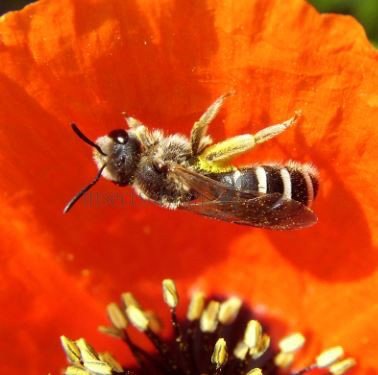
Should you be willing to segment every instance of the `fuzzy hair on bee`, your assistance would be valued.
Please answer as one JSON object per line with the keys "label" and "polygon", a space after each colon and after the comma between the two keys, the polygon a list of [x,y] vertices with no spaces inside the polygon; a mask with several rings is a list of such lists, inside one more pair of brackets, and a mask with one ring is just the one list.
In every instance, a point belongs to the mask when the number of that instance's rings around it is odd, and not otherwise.
{"label": "fuzzy hair on bee", "polygon": [[124,114],[128,129],[117,129],[93,142],[82,133],[75,124],[71,125],[74,131],[84,142],[93,147],[93,157],[99,171],[94,180],[79,192],[65,207],[64,212],[68,212],[79,199],[103,177],[120,186],[132,186],[139,197],[152,201],[163,207],[171,209],[184,209],[202,215],[229,222],[258,227],[283,230],[303,228],[315,224],[318,218],[310,208],[317,194],[319,184],[315,167],[311,165],[291,161],[285,164],[271,163],[238,167],[232,164],[233,158],[278,135],[291,127],[296,123],[300,113],[296,112],[293,117],[281,123],[269,126],[253,134],[245,134],[232,137],[215,144],[207,133],[209,124],[213,121],[229,94],[225,94],[217,99],[194,124],[189,138],[179,134],[166,135],[160,130],[151,130],[137,119]]}

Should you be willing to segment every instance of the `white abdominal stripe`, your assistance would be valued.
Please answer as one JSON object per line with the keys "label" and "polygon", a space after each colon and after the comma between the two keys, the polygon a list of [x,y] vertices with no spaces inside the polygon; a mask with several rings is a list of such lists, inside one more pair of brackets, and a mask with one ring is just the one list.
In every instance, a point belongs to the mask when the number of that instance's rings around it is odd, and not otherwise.
{"label": "white abdominal stripe", "polygon": [[272,164],[261,165],[243,168],[230,172],[214,173],[209,175],[211,178],[242,191],[264,194],[281,193],[283,198],[289,200],[295,200],[308,206],[311,205],[316,195],[318,187],[318,182],[316,170],[312,166],[305,164],[300,164],[295,162],[291,162],[286,165]]}

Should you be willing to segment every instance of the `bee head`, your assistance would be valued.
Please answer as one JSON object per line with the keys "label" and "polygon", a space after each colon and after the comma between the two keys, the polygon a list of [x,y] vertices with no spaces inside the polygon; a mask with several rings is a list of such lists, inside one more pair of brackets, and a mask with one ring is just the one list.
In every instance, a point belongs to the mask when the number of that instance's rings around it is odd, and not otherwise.
{"label": "bee head", "polygon": [[141,143],[131,131],[127,131],[123,129],[118,129],[110,132],[108,135],[98,138],[95,143],[99,148],[95,148],[93,156],[98,168],[100,169],[105,165],[102,175],[104,178],[108,179],[121,186],[127,185],[131,183],[141,155]]}
{"label": "bee head", "polygon": [[124,186],[131,183],[136,169],[140,159],[142,149],[141,142],[137,139],[136,135],[129,131],[122,129],[113,130],[107,135],[99,138],[94,142],[84,135],[75,124],[72,124],[72,128],[79,138],[94,148],[94,160],[99,170],[96,176],[93,180],[71,199],[64,209],[63,213],[67,213],[80,198],[90,189],[96,184],[101,177],[108,179],[119,185]]}

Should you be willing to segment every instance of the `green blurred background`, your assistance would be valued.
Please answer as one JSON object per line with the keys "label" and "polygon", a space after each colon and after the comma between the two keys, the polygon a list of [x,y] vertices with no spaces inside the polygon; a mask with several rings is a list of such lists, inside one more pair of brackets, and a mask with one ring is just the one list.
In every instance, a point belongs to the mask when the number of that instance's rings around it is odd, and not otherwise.
{"label": "green blurred background", "polygon": [[363,25],[368,36],[372,43],[377,47],[378,45],[378,0],[307,0],[312,4],[321,12],[348,14],[352,15]]}
{"label": "green blurred background", "polygon": [[[347,14],[353,15],[364,27],[369,38],[375,46],[378,46],[378,0],[307,0],[312,4],[321,12],[329,12]],[[34,0],[0,0],[0,15],[10,10],[20,9],[26,4],[36,1]]]}

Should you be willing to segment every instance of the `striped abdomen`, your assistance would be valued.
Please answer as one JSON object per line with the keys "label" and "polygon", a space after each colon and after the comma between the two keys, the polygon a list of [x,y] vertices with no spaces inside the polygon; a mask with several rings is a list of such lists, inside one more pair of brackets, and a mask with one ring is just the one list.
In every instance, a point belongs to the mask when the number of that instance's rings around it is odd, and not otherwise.
{"label": "striped abdomen", "polygon": [[266,194],[273,193],[281,193],[285,199],[292,199],[308,206],[310,206],[315,198],[318,190],[318,182],[316,170],[311,166],[307,164],[301,164],[294,162],[290,162],[286,165],[263,165],[253,166],[246,168],[242,168],[235,171],[209,174],[208,177],[235,188],[241,191]]}

